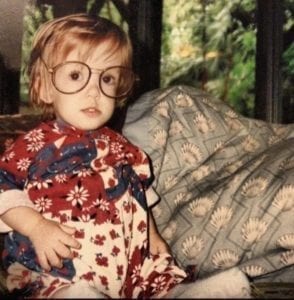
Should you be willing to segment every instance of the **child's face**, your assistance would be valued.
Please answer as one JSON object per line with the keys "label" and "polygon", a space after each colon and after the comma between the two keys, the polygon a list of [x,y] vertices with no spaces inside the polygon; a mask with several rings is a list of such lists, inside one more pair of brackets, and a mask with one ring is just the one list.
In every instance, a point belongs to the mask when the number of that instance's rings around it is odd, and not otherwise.
{"label": "child's face", "polygon": [[[115,108],[115,100],[104,95],[101,91],[99,85],[99,78],[100,72],[93,71],[88,83],[83,89],[76,93],[72,94],[65,94],[55,89],[53,85],[49,88],[47,102],[52,103],[53,105],[56,117],[79,129],[86,130],[92,130],[103,126],[111,117]],[[121,65],[122,61],[121,57],[117,53],[109,57],[109,47],[106,42],[98,47],[88,59],[84,61],[90,68],[102,70],[113,66],[117,66]],[[66,61],[81,61],[80,54],[77,48],[69,53],[65,60]]]}

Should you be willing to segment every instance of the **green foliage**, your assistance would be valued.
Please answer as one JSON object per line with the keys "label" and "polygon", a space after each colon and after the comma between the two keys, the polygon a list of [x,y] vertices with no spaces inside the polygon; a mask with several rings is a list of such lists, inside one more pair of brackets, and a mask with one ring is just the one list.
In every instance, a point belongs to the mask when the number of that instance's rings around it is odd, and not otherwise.
{"label": "green foliage", "polygon": [[294,45],[293,42],[283,54],[283,63],[284,61],[283,67],[283,71],[291,76],[294,76]]}
{"label": "green foliage", "polygon": [[[120,13],[115,6],[112,1],[108,0],[107,0],[100,11],[98,12],[98,16],[99,15],[106,18],[110,20],[121,27],[122,28],[127,32],[128,30],[128,25],[126,21],[125,21]],[[89,0],[87,4],[87,12],[90,12],[97,1],[98,0]]]}
{"label": "green foliage", "polygon": [[28,81],[29,81],[27,73],[27,68],[31,50],[33,38],[36,31],[39,26],[46,21],[53,18],[52,6],[45,5],[40,8],[28,4],[25,10],[24,23],[24,31],[22,45],[22,58],[21,69],[20,86],[21,84],[20,93],[22,102],[28,102]]}
{"label": "green foliage", "polygon": [[[256,27],[255,22],[256,0],[195,0],[191,1],[179,0],[164,0],[161,71],[161,87],[176,84],[187,84],[210,92],[228,103],[241,113],[247,116],[253,116],[255,96],[255,65],[256,43]],[[294,61],[294,48],[293,43],[284,51],[282,60],[283,96],[289,98],[286,102],[294,102],[293,95],[294,89],[293,85]],[[294,4],[293,0],[283,0],[283,4],[285,13],[284,32],[293,32],[294,24],[293,12]]]}
{"label": "green foliage", "polygon": [[283,93],[284,103],[288,103],[288,106],[293,108],[294,106],[294,96],[293,98],[294,92],[294,84],[293,86],[294,78],[294,44],[292,43],[286,50],[283,54],[282,61],[282,77],[284,78],[283,83]]}
{"label": "green foliage", "polygon": [[256,31],[253,20],[254,18],[255,0],[231,0],[207,1],[203,0],[185,1],[165,0],[164,7],[162,58],[161,72],[162,78],[161,85],[165,86],[182,83],[191,85],[208,91],[221,98],[245,115],[252,115],[254,106],[254,83],[255,61]]}

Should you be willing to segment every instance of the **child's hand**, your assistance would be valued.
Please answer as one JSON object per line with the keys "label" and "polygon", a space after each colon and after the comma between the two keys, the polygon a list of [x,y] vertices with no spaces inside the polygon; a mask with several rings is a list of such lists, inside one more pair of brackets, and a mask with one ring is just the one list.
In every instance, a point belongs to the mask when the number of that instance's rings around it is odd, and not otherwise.
{"label": "child's hand", "polygon": [[171,254],[171,251],[168,245],[165,241],[160,235],[157,229],[151,210],[149,213],[149,236],[150,242],[149,249],[151,253],[151,254],[156,255],[163,253],[167,253]]}
{"label": "child's hand", "polygon": [[172,254],[168,245],[163,239],[157,232],[150,232],[150,250],[151,254],[156,255],[163,253],[167,253]]}
{"label": "child's hand", "polygon": [[72,258],[72,253],[70,248],[80,248],[80,243],[75,239],[71,236],[75,233],[75,228],[60,224],[56,222],[41,218],[31,231],[29,232],[28,237],[34,245],[39,262],[42,268],[48,271],[53,267],[62,268],[62,259],[67,258]]}

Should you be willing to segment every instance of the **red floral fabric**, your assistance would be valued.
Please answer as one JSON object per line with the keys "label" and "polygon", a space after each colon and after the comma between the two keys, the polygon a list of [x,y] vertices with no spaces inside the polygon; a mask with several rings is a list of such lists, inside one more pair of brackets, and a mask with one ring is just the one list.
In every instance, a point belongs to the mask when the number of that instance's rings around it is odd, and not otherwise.
{"label": "red floral fabric", "polygon": [[18,258],[7,266],[10,274],[9,282],[16,282],[15,286],[29,286],[32,297],[47,297],[66,285],[82,280],[86,281],[92,287],[112,298],[126,297],[131,298],[145,298],[162,296],[176,284],[182,281],[186,275],[175,263],[169,253],[153,257],[148,251],[148,205],[145,192],[151,188],[152,175],[148,158],[143,151],[130,143],[122,136],[106,127],[87,133],[57,122],[44,123],[20,137],[2,156],[0,164],[0,188],[2,192],[15,189],[22,189],[28,194],[36,209],[46,217],[77,228],[76,238],[81,242],[82,248],[74,253],[73,265],[76,273],[72,278],[62,278],[50,273],[36,272],[39,268],[31,269],[24,265],[23,269],[30,269],[23,278],[12,271],[18,263]]}

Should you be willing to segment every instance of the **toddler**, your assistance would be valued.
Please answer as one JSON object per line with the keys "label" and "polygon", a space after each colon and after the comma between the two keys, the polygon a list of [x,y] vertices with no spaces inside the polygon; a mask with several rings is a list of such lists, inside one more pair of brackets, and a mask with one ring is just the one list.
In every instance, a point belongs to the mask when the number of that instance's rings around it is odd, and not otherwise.
{"label": "toddler", "polygon": [[20,137],[3,155],[0,162],[0,209],[1,231],[6,233],[3,263],[8,272],[7,285],[9,290],[21,289],[27,298],[104,298],[139,298],[162,297],[186,277],[186,273],[175,264],[167,246],[158,233],[150,209],[159,199],[152,187],[152,176],[149,159],[145,153],[122,136],[106,126],[117,105],[122,105],[132,90],[136,77],[131,68],[132,58],[132,48],[128,37],[120,28],[108,20],[100,17],[90,17],[84,14],[76,14],[52,20],[42,25],[35,38],[29,65],[30,85],[29,90],[31,102],[42,110],[48,120]]}

